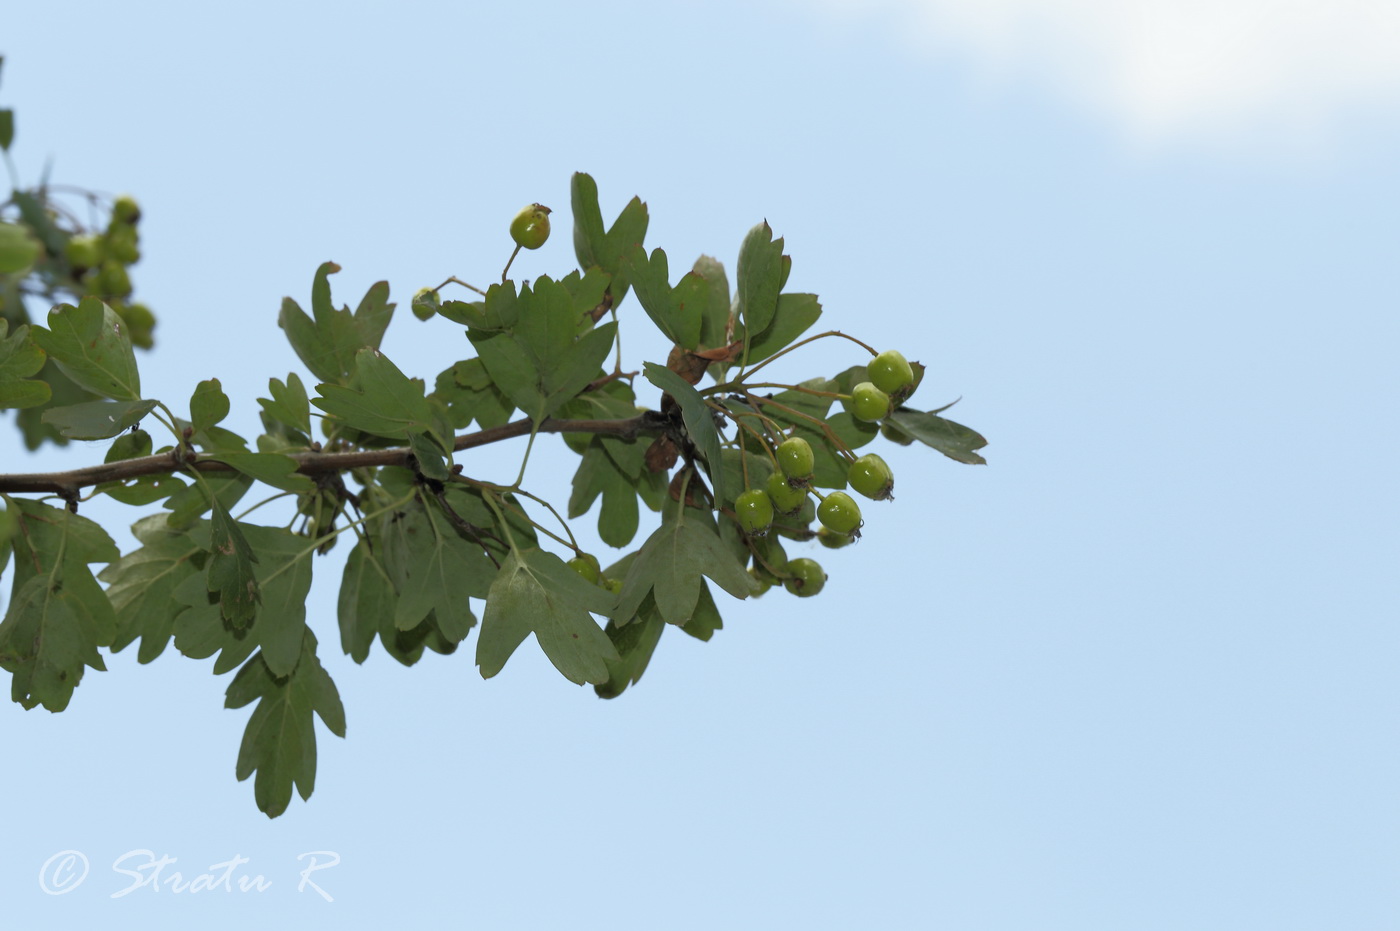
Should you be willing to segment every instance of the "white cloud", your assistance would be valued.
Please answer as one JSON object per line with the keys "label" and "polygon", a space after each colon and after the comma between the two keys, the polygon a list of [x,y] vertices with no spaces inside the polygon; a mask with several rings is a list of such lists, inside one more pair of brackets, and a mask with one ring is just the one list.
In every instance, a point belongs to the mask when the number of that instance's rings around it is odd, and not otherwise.
{"label": "white cloud", "polygon": [[1400,3],[1395,0],[811,0],[846,17],[870,20],[895,18],[903,37],[940,52],[966,55],[987,79],[1040,82],[1112,118],[1134,143],[1149,147],[1189,140],[1286,142],[1308,146],[1326,145],[1329,133],[1358,109],[1379,104],[1393,114],[1400,99]]}

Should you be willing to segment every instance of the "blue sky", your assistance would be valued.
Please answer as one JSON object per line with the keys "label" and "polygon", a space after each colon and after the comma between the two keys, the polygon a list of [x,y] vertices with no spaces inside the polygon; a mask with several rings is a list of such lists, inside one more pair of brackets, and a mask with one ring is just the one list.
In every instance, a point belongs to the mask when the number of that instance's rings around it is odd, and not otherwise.
{"label": "blue sky", "polygon": [[[1381,3],[1294,4],[1286,17],[1244,0],[1213,4],[959,2],[773,3],[744,4],[251,4],[209,12],[175,4],[72,4],[61,24],[34,4],[7,12],[0,100],[17,110],[16,162],[29,180],[52,158],[54,180],[138,196],[146,211],[136,290],[159,314],[158,348],[140,359],[147,394],[182,407],[197,380],[217,376],[234,402],[231,426],[251,436],[268,377],[302,369],[275,324],[283,295],[305,302],[316,265],[333,258],[337,303],[386,278],[402,308],[383,349],[404,370],[430,377],[466,350],[449,325],[405,313],[412,291],[453,274],[486,281],[510,254],[504,228],[523,203],[549,203],[566,229],[569,173],[592,172],[609,216],[636,193],[651,207],[649,242],[682,263],[708,252],[732,267],[744,232],[766,217],[794,257],[791,288],[821,294],[827,322],[929,366],[919,398],[986,434],[988,467],[962,467],[926,450],[889,448],[898,500],[868,511],[861,545],[818,555],[831,577],[821,597],[722,603],[727,628],[707,645],[667,636],[641,685],[612,703],[569,685],[529,643],[495,680],[481,681],[467,649],[405,670],[378,651],[361,667],[336,652],[337,553],[319,565],[308,618],[347,708],[348,739],[321,733],[316,794],[269,823],[232,771],[247,712],[222,710],[225,681],[172,651],[143,668],[129,649],[86,678],[64,714],[2,707],[7,808],[0,889],[16,921],[233,927],[249,920],[317,919],[352,928],[441,919],[487,927],[1091,929],[1391,929],[1400,921],[1396,584],[1397,217],[1400,83],[1383,40],[1397,20]],[[238,854],[274,883],[264,894],[132,892],[111,863],[144,848],[190,877]],[[0,471],[35,471],[96,461],[99,445],[31,456],[0,431]],[[72,895],[45,896],[35,877],[55,852],[84,851],[93,871]],[[530,462],[529,487],[564,501],[575,457],[554,442]],[[823,343],[783,370],[794,380],[834,373],[860,360]],[[526,277],[573,268],[569,236],[559,235],[513,269]],[[336,851],[341,864],[316,875],[335,902],[295,888],[301,852]],[[624,311],[624,348],[633,367],[667,348]],[[467,468],[513,476],[521,446],[474,455]],[[136,515],[93,507],[83,512],[118,526]]]}

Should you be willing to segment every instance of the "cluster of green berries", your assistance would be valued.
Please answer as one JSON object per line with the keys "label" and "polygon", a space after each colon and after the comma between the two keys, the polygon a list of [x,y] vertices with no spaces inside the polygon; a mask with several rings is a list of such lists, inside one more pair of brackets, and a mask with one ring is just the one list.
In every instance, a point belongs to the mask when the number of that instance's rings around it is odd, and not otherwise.
{"label": "cluster of green berries", "polygon": [[853,387],[848,409],[857,420],[873,423],[883,421],[905,400],[913,393],[915,380],[912,366],[901,353],[895,350],[888,350],[877,355],[867,366],[868,380],[857,384]]}
{"label": "cluster of green berries", "polygon": [[104,233],[72,235],[65,247],[65,257],[69,263],[74,280],[81,284],[85,293],[99,298],[108,303],[126,323],[132,344],[144,348],[151,348],[155,317],[145,304],[126,302],[133,291],[128,269],[139,261],[141,256],[137,225],[141,216],[140,208],[134,199],[124,194],[113,203],[110,220]]}
{"label": "cluster of green berries", "polygon": [[[780,518],[805,527],[814,516],[822,525],[816,536],[826,548],[844,547],[859,537],[863,521],[859,504],[844,490],[821,494],[810,487],[817,460],[810,442],[799,436],[788,436],[772,451],[776,467],[761,487],[749,487],[734,499],[734,518],[749,538],[763,538]],[[868,380],[854,386],[848,408],[859,421],[885,422],[895,408],[911,395],[916,384],[913,368],[901,353],[891,350],[878,354],[867,366]],[[760,586],[759,595],[778,582],[798,597],[809,597],[822,591],[827,577],[818,561],[804,557],[786,559],[775,544],[767,551],[772,560],[756,560],[750,573]],[[881,456],[871,453],[851,460],[845,479],[853,491],[874,501],[892,499],[893,473]],[[596,557],[580,553],[567,564],[588,581],[619,592],[622,582],[603,578]],[[545,238],[548,234],[548,209],[534,205],[522,211],[511,227],[512,236],[522,247],[535,248],[522,238],[534,222],[543,221]],[[897,424],[889,420],[881,425],[882,435],[901,445],[908,445],[913,439]],[[810,497],[814,494],[821,500],[813,508]],[[810,538],[810,532],[803,530],[803,538]]]}

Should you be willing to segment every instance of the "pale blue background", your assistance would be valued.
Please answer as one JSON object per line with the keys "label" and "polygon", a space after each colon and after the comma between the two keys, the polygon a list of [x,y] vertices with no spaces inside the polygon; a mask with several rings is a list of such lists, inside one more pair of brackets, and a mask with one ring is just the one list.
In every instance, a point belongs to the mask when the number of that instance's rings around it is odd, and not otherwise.
{"label": "pale blue background", "polygon": [[[566,683],[528,642],[499,678],[481,681],[466,648],[405,670],[377,650],[362,668],[339,654],[333,602],[343,551],[320,563],[309,618],[348,710],[348,739],[321,734],[317,792],[268,823],[232,770],[247,711],[222,711],[225,679],[171,651],[144,668],[130,649],[87,677],[63,715],[4,705],[0,898],[12,925],[219,928],[315,919],[341,928],[442,921],[469,928],[1391,929],[1400,926],[1396,461],[1399,127],[1395,107],[1357,110],[1322,157],[1214,156],[1207,146],[1140,153],[1099,118],[1024,81],[989,92],[956,57],[919,53],[876,15],[838,25],[812,9],[765,3],[419,4],[352,4],[12,4],[4,15],[2,104],[17,108],[16,160],[28,181],[53,157],[53,180],[137,194],[146,211],[136,289],[159,313],[158,349],[142,357],[146,393],[182,409],[196,381],[217,375],[234,401],[233,426],[251,437],[268,377],[301,368],[274,324],[284,294],[305,303],[316,264],[335,259],[338,303],[387,278],[402,309],[384,348],[402,368],[429,378],[466,349],[451,325],[411,319],[407,298],[452,273],[485,284],[510,252],[504,226],[523,203],[547,202],[566,232],[569,173],[592,172],[609,218],[635,193],[651,205],[651,236],[681,266],[706,251],[732,266],[744,231],[766,216],[795,258],[791,287],[821,294],[827,322],[929,366],[919,398],[986,433],[990,467],[963,467],[924,449],[890,449],[898,501],[868,508],[866,540],[851,550],[815,553],[832,576],[821,598],[722,603],[727,628],[707,645],[669,634],[641,685],[613,703]],[[264,895],[114,893],[128,883],[110,863],[137,847],[173,856],[187,877],[239,853],[274,883]],[[67,847],[92,859],[87,883],[60,899],[39,892],[38,867]],[[0,471],[58,468],[100,459],[100,445],[29,457],[0,429]],[[575,457],[551,440],[530,469],[528,487],[564,502]],[[336,850],[343,864],[317,876],[336,902],[296,891],[297,853]],[[522,277],[571,269],[570,236],[558,235],[515,267]],[[835,344],[793,359],[792,380],[837,372],[860,358]],[[665,350],[629,300],[622,315],[629,364]],[[471,454],[467,468],[510,480],[523,444]],[[134,515],[92,507],[83,512],[120,526]]]}

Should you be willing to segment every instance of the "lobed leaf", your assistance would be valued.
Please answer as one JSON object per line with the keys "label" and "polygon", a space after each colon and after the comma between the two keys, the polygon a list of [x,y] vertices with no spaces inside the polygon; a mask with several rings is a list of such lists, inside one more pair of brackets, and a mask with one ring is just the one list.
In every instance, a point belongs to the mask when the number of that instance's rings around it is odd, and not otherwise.
{"label": "lobed leaf", "polygon": [[48,329],[36,327],[31,332],[36,343],[77,386],[110,399],[120,401],[136,401],[140,399],[140,381],[133,350],[122,320],[113,310],[97,298],[85,296],[77,307],[66,304],[56,305],[48,315]]}
{"label": "lobed leaf", "polygon": [[294,786],[303,800],[309,799],[314,789],[317,759],[314,716],[319,716],[326,727],[337,736],[344,737],[346,730],[344,709],[334,683],[316,656],[316,637],[308,630],[301,643],[299,658],[290,672],[278,676],[260,652],[244,665],[227,689],[225,707],[238,708],[258,700],[258,705],[249,719],[238,754],[236,776],[240,782],[257,772],[254,788],[257,807],[271,818],[286,811]]}
{"label": "lobed leaf", "polygon": [[613,610],[616,600],[607,591],[584,580],[554,554],[534,548],[510,552],[490,589],[477,646],[476,662],[484,679],[497,675],[522,641],[532,633],[556,669],[576,684],[605,682],[609,679],[608,663],[619,660],[616,648],[589,613],[607,614]]}

